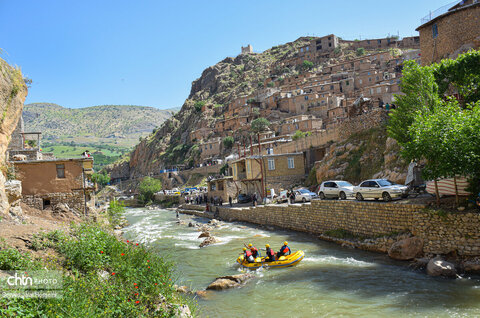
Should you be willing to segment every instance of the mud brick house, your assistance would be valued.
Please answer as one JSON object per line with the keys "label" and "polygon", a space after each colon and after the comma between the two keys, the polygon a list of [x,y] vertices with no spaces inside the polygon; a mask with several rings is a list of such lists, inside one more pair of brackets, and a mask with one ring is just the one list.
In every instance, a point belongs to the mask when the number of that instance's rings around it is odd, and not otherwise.
{"label": "mud brick house", "polygon": [[476,49],[480,48],[480,1],[476,0],[464,0],[451,7],[443,7],[438,9],[421,20],[422,24],[415,30],[419,31],[420,37],[421,61],[422,65],[428,65],[439,61],[445,58],[454,58],[459,54],[467,51],[470,49]]}
{"label": "mud brick house", "polygon": [[226,176],[228,177],[216,178],[207,181],[208,187],[208,197],[218,198],[222,198],[223,202],[229,203],[229,195],[232,199],[236,199],[239,193],[240,189],[236,181],[234,181],[232,176]]}
{"label": "mud brick house", "polygon": [[77,159],[32,160],[16,161],[12,162],[15,166],[17,178],[22,182],[22,201],[29,205],[39,209],[44,209],[52,207],[60,203],[66,204],[71,208],[82,214],[85,210],[86,205],[91,199],[91,194],[95,189],[93,185],[89,180],[90,176],[93,172],[93,158],[81,158]]}
{"label": "mud brick house", "polygon": [[240,193],[251,194],[256,193],[261,197],[265,197],[267,189],[274,189],[277,193],[281,189],[287,188],[296,183],[300,183],[305,177],[305,158],[303,153],[297,152],[298,153],[277,154],[258,156],[250,156],[237,159],[231,163],[233,176],[233,180],[240,183]]}

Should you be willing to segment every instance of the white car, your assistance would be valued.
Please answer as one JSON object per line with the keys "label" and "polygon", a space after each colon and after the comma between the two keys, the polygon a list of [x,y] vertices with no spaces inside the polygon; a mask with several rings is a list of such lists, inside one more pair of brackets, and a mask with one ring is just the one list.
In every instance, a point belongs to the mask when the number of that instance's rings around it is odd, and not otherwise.
{"label": "white car", "polygon": [[305,189],[301,189],[299,190],[294,190],[295,198],[294,202],[301,202],[306,203],[304,202],[309,202],[312,200],[312,196],[311,196],[309,191]]}
{"label": "white car", "polygon": [[319,188],[318,193],[319,198],[323,200],[327,198],[338,198],[342,200],[349,198],[354,198],[354,186],[347,181],[335,180],[331,180],[322,182]]}
{"label": "white car", "polygon": [[377,200],[381,198],[387,202],[392,200],[393,198],[406,197],[407,193],[407,186],[395,184],[395,183],[385,179],[372,179],[363,181],[359,186],[354,187],[355,198],[359,201],[361,201],[367,198],[373,198]]}

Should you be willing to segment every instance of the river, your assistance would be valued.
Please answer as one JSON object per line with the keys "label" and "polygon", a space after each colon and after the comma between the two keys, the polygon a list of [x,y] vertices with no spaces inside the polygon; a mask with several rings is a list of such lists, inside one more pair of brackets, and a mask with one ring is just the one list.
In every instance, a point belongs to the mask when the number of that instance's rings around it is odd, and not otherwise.
{"label": "river", "polygon": [[[296,232],[279,230],[269,231],[253,225],[238,223],[223,223],[211,232],[221,243],[201,248],[197,248],[203,239],[198,239],[199,231],[195,228],[177,224],[174,210],[155,210],[129,209],[125,216],[131,225],[124,229],[126,238],[158,248],[159,252],[175,262],[178,276],[177,284],[188,286],[195,290],[202,290],[218,276],[242,273],[235,261],[244,243],[251,242],[261,249],[268,243],[277,250],[286,239],[292,249],[305,251],[305,258],[298,266],[284,269],[258,270],[255,277],[242,288],[210,293],[207,300],[198,299],[200,317],[415,317],[480,317],[480,277],[473,277],[453,280],[429,277],[423,273],[409,269],[406,263],[391,260],[385,255],[344,248],[332,243],[321,241],[312,236]],[[208,219],[185,215],[179,215],[184,222],[207,223]]]}

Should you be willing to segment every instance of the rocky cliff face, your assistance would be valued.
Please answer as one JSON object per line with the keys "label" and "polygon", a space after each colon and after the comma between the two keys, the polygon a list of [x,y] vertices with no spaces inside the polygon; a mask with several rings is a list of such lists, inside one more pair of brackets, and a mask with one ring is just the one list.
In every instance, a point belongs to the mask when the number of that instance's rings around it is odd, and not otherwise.
{"label": "rocky cliff face", "polygon": [[20,70],[12,67],[0,58],[0,166],[2,169],[2,173],[0,173],[0,215],[8,212],[10,206],[9,199],[5,193],[5,184],[7,168],[5,160],[5,155],[11,134],[14,130],[22,113],[24,101],[27,95],[27,89]]}
{"label": "rocky cliff face", "polygon": [[[241,54],[234,58],[229,57],[203,71],[201,77],[194,81],[189,95],[179,112],[169,119],[153,134],[142,140],[131,153],[127,169],[125,162],[116,164],[109,168],[111,175],[123,177],[134,177],[147,175],[158,171],[163,166],[174,164],[188,164],[199,152],[197,147],[188,142],[189,133],[197,128],[206,127],[213,127],[214,118],[220,116],[228,103],[238,97],[250,94],[259,87],[259,82],[263,82],[270,74],[271,67],[275,68],[280,62],[293,57],[298,48],[307,44],[309,40],[308,38],[300,38],[293,42],[274,47],[260,54]],[[278,75],[284,75],[296,71],[292,68],[278,66]],[[203,111],[198,111],[194,105],[201,101],[205,106]]]}

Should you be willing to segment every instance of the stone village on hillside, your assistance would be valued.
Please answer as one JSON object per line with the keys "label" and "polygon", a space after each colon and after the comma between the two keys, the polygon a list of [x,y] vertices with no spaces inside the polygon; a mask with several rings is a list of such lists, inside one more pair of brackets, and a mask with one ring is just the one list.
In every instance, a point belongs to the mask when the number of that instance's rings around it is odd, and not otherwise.
{"label": "stone village on hillside", "polygon": [[[474,17],[479,15],[480,7],[478,2],[471,0],[464,2],[434,16],[430,15],[423,19],[418,29],[420,36],[400,38],[394,37],[349,41],[332,34],[316,38],[309,38],[308,44],[300,47],[292,58],[278,61],[270,68],[270,76],[258,85],[258,89],[250,95],[238,97],[220,108],[208,104],[202,105],[201,112],[219,114],[214,121],[201,120],[188,134],[187,140],[199,146],[200,156],[197,167],[182,172],[182,167],[176,166],[162,174],[167,185],[179,184],[194,173],[213,174],[218,177],[210,181],[209,191],[220,193],[225,201],[228,193],[235,195],[256,193],[261,197],[265,197],[269,188],[277,192],[302,183],[310,170],[324,158],[330,143],[340,141],[355,133],[377,126],[386,119],[386,111],[395,104],[394,94],[401,94],[400,87],[403,61],[410,60],[426,65],[480,46],[479,32],[470,32],[479,28]],[[22,187],[23,201],[37,208],[56,207],[62,203],[79,212],[85,212],[92,203],[91,194],[94,188],[89,180],[92,170],[92,158],[56,159],[50,154],[40,152],[40,132],[25,132],[21,119],[9,145],[9,159],[14,165]],[[262,117],[268,120],[270,129],[251,136],[252,121]],[[275,75],[275,70],[293,66],[300,72],[286,77]],[[223,144],[223,139],[231,135],[236,143],[228,150]],[[26,148],[26,138],[37,137],[37,145]],[[254,55],[252,46],[242,47],[241,54]],[[218,173],[224,162],[228,162],[228,168],[223,177]],[[126,175],[112,175],[113,183],[126,179]],[[399,181],[404,177],[404,173],[393,176]],[[299,132],[303,138],[293,138]],[[342,52],[354,53],[346,56]],[[222,191],[227,187],[233,191]]]}

